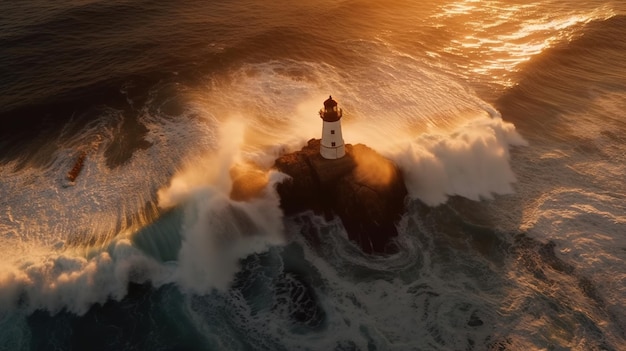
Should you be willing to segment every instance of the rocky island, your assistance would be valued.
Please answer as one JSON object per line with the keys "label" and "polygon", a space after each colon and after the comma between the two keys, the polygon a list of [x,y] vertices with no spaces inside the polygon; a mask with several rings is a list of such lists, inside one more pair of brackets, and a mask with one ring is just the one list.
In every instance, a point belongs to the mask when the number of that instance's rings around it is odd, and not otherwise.
{"label": "rocky island", "polygon": [[[345,144],[342,137],[341,122],[342,112],[331,97],[324,102],[324,107],[319,113],[323,122],[322,139],[311,139],[301,150],[280,156],[272,167],[290,177],[275,187],[280,197],[280,204],[285,215],[292,215],[311,210],[329,220],[337,215],[341,220],[350,240],[356,243],[367,254],[389,254],[398,251],[394,241],[398,234],[396,225],[404,212],[407,193],[402,174],[394,163],[363,144]],[[230,196],[233,200],[244,201],[259,194],[268,182],[264,172],[246,167],[235,167],[230,171],[233,184]]]}
{"label": "rocky island", "polygon": [[363,144],[345,145],[345,156],[337,159],[325,159],[320,154],[321,139],[312,139],[302,150],[282,156],[275,161],[274,168],[291,177],[276,186],[281,200],[281,207],[286,215],[292,215],[309,209],[328,218],[336,215],[341,219],[350,240],[354,241],[365,252],[371,254],[389,254],[398,251],[393,241],[397,234],[396,225],[404,211],[405,199],[407,192],[401,172],[394,163]]}

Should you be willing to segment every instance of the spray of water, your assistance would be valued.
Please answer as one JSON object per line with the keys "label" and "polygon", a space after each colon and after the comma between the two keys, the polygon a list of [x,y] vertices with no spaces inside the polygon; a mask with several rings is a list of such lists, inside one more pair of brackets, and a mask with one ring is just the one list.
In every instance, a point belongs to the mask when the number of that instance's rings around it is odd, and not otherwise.
{"label": "spray of water", "polygon": [[[270,69],[269,76],[296,93],[272,100],[272,94],[250,93],[248,106],[240,115],[219,121],[220,139],[212,152],[184,167],[158,193],[158,204],[163,209],[178,207],[183,209],[183,219],[178,232],[171,235],[181,235],[182,243],[176,264],[166,266],[146,255],[126,238],[117,238],[108,246],[86,254],[65,249],[54,250],[46,249],[39,253],[27,246],[29,256],[17,262],[9,262],[0,271],[0,306],[19,306],[29,310],[41,308],[56,311],[65,308],[71,312],[84,313],[93,303],[102,303],[111,298],[119,299],[125,295],[128,283],[150,281],[156,286],[167,283],[176,283],[185,291],[203,293],[216,289],[226,289],[239,269],[239,260],[247,255],[284,243],[283,219],[274,185],[284,179],[284,175],[269,171],[262,177],[266,183],[254,197],[242,201],[231,196],[233,166],[252,159],[263,168],[267,168],[279,153],[290,151],[283,146],[292,146],[317,136],[321,128],[319,119],[315,114],[325,96],[313,83],[282,76]],[[511,183],[516,180],[509,166],[509,146],[525,144],[512,125],[495,116],[482,115],[449,129],[429,129],[421,133],[410,133],[423,116],[414,114],[413,104],[408,110],[380,111],[374,109],[377,105],[358,98],[339,79],[330,85],[344,87],[346,108],[353,107],[346,121],[346,142],[367,144],[389,157],[402,168],[410,196],[433,206],[443,203],[450,195],[458,195],[477,200],[512,191]],[[366,170],[377,166],[361,159],[359,173],[385,181],[388,171],[379,169],[373,173]],[[231,102],[249,93],[244,87],[256,87],[240,80],[238,84],[245,94],[230,91],[234,98],[212,100]],[[386,118],[367,123],[368,111],[391,114]],[[484,111],[472,98],[462,101],[463,110],[473,109]],[[360,134],[358,125],[375,128],[376,132]],[[384,137],[388,141],[359,139],[363,135]],[[443,113],[449,109],[424,107],[421,114],[434,110]],[[390,138],[401,128],[403,138]],[[282,148],[268,150],[266,145],[282,145]],[[271,126],[281,122],[280,134]],[[255,77],[254,82],[264,82],[264,77]],[[279,63],[273,62],[268,65],[273,68]],[[265,117],[259,117],[260,111],[265,111]],[[306,66],[314,71],[319,68]]]}
{"label": "spray of water", "polygon": [[83,257],[70,253],[59,255],[49,255],[45,257],[32,257],[32,261],[23,263],[20,267],[10,266],[3,267],[0,274],[0,305],[4,309],[21,308],[29,312],[39,309],[45,309],[53,313],[59,312],[63,309],[79,314],[85,313],[93,304],[106,302],[109,298],[120,299],[126,295],[128,282],[142,283],[150,280],[157,286],[167,281],[171,273],[168,269],[145,255],[131,245],[128,240],[118,240],[106,250],[89,257]]}
{"label": "spray of water", "polygon": [[173,178],[170,186],[159,191],[159,202],[162,207],[183,206],[185,212],[181,232],[183,241],[178,257],[178,266],[175,280],[185,290],[197,293],[205,293],[215,289],[226,290],[239,268],[239,260],[253,253],[267,249],[271,245],[283,244],[283,233],[282,212],[279,208],[279,200],[274,188],[275,183],[281,181],[284,176],[275,172],[270,173],[267,184],[261,196],[246,202],[233,201],[229,196],[232,185],[230,171],[241,158],[240,154],[245,128],[240,119],[232,119],[221,129],[220,150],[204,162],[196,162],[182,171]]}
{"label": "spray of water", "polygon": [[178,206],[183,208],[184,217],[178,232],[166,234],[183,236],[177,264],[162,264],[133,245],[128,238],[121,236],[103,248],[62,247],[53,250],[35,245],[30,246],[28,256],[15,262],[3,262],[0,271],[0,305],[3,310],[22,309],[31,312],[37,309],[45,309],[54,313],[64,309],[79,314],[86,313],[93,304],[106,302],[109,298],[119,300],[125,296],[130,282],[139,283],[150,282],[155,286],[170,283],[177,283],[187,292],[205,293],[213,289],[226,289],[239,268],[238,261],[249,254],[263,250],[269,246],[283,243],[282,215],[274,185],[285,177],[281,174],[272,171],[267,174],[267,184],[256,198],[247,202],[234,201],[228,196],[232,182],[229,173],[230,168],[240,160],[240,149],[245,129],[241,119],[233,118],[221,127],[220,151],[209,155],[182,170],[174,176],[169,185],[158,192],[159,204],[162,208]]}
{"label": "spray of water", "polygon": [[509,163],[510,158],[509,145],[526,145],[526,141],[516,132],[513,124],[505,122],[500,118],[479,117],[469,121],[449,134],[425,133],[407,144],[392,156],[404,172],[409,195],[431,206],[435,206],[444,203],[450,195],[459,195],[473,200],[488,199],[495,194],[507,194],[513,191],[512,184],[516,179]]}

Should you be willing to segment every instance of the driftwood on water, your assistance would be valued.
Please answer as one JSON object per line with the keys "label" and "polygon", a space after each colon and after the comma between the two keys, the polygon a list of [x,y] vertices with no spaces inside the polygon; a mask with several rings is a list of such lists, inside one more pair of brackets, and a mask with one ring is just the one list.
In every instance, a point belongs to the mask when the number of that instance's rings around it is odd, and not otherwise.
{"label": "driftwood on water", "polygon": [[72,168],[67,174],[67,178],[70,182],[74,182],[80,174],[83,168],[85,159],[86,159],[87,154],[85,151],[81,151],[77,158],[76,159]]}

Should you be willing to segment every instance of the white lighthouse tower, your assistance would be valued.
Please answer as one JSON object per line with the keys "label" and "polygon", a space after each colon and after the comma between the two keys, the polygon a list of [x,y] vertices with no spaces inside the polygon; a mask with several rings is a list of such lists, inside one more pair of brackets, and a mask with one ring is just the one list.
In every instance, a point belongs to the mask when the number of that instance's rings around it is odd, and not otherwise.
{"label": "white lighthouse tower", "polygon": [[324,108],[319,111],[320,116],[323,121],[322,137],[320,151],[321,156],[326,159],[337,159],[342,158],[345,154],[345,147],[342,135],[341,124],[342,110],[337,107],[337,102],[332,99],[332,96],[330,96],[324,103]]}

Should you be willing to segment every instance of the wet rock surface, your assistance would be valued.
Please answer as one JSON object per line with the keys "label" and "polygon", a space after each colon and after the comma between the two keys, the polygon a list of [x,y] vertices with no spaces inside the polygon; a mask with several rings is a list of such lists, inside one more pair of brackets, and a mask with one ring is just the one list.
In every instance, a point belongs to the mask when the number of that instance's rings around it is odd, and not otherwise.
{"label": "wet rock surface", "polygon": [[336,215],[340,218],[348,234],[349,239],[358,244],[363,251],[369,254],[389,254],[398,251],[394,241],[398,234],[396,225],[404,211],[407,192],[401,173],[395,164],[365,145],[346,145],[346,156],[340,159],[332,160],[323,159],[319,154],[320,139],[312,139],[302,150],[282,156],[275,161],[274,168],[290,176],[290,178],[277,185],[277,191],[280,196],[282,208],[286,215],[290,215],[309,210],[322,214],[328,219]]}

